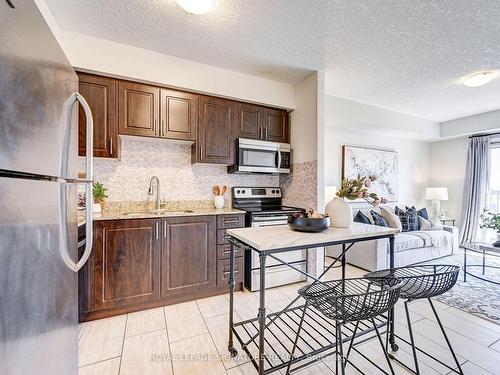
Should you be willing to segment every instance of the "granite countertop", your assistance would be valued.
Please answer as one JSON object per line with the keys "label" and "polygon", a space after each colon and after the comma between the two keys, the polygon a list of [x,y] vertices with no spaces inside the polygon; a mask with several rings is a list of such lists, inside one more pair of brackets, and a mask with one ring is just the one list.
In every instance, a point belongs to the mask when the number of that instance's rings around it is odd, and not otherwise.
{"label": "granite countertop", "polygon": [[285,225],[262,227],[255,227],[232,229],[227,230],[228,234],[259,251],[297,247],[309,247],[315,245],[320,246],[323,244],[338,241],[345,241],[369,237],[374,237],[385,236],[398,233],[399,230],[390,228],[358,223],[354,223],[350,228],[330,228],[324,232],[316,233],[310,233],[294,231]]}
{"label": "granite countertop", "polygon": [[[190,210],[163,210],[160,212],[134,211],[104,211],[101,213],[93,213],[93,221],[106,220],[115,220],[138,219],[158,218],[165,217],[176,217],[193,216],[216,215],[239,214],[243,214],[246,212],[241,210],[230,208],[217,209],[213,208],[198,208]],[[85,224],[85,211],[79,211],[78,218],[78,226]]]}

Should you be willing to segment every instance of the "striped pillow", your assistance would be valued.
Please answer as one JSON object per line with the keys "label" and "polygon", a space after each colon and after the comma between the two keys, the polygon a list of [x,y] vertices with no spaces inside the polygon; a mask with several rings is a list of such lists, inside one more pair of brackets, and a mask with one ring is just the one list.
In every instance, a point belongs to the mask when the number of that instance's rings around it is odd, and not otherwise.
{"label": "striped pillow", "polygon": [[414,207],[404,210],[396,206],[395,210],[395,214],[399,216],[402,226],[402,231],[405,232],[411,231],[415,231],[419,229],[419,223],[417,211]]}

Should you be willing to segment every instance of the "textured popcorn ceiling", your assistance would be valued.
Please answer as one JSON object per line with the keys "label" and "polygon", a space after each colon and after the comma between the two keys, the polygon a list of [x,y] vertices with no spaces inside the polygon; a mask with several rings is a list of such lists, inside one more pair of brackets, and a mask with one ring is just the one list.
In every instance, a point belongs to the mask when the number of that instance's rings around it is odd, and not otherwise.
{"label": "textured popcorn ceiling", "polygon": [[484,87],[473,89],[460,86],[456,80],[464,75],[481,69],[500,68],[500,0],[330,0],[216,0],[214,12],[201,16],[188,15],[171,0],[46,0],[61,28],[272,79],[296,84],[315,70],[325,70],[327,79],[326,90],[330,94],[438,121],[447,120],[500,107],[500,78]]}

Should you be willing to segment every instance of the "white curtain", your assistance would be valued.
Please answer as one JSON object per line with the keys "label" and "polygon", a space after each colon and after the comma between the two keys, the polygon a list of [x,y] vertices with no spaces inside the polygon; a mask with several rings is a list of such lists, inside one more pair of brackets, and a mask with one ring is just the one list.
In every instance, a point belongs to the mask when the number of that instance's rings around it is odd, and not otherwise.
{"label": "white curtain", "polygon": [[469,144],[465,182],[464,185],[462,222],[461,233],[461,242],[481,240],[482,232],[479,227],[480,223],[480,216],[488,204],[489,198],[490,176],[491,150],[491,141],[489,136],[482,137],[471,137]]}

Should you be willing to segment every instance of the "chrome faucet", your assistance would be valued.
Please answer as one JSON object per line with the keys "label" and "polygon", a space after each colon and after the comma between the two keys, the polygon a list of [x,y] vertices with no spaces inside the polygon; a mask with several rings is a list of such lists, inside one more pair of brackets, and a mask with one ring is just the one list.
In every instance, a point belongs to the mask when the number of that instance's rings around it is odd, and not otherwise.
{"label": "chrome faucet", "polygon": [[160,209],[160,182],[157,176],[152,176],[154,177],[151,177],[149,185],[148,195],[153,195],[153,181],[156,181],[156,192],[157,194],[155,208],[156,210]]}

